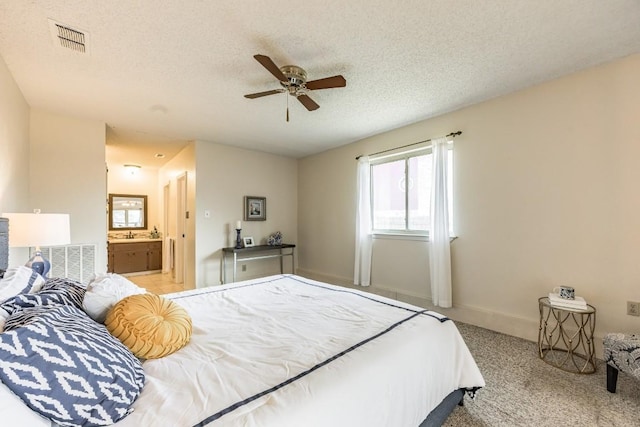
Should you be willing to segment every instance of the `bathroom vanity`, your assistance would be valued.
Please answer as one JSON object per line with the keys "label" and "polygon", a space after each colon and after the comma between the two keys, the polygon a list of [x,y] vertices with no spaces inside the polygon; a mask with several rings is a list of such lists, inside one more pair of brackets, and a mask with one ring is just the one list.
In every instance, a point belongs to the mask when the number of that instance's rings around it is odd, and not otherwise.
{"label": "bathroom vanity", "polygon": [[162,268],[162,239],[145,239],[137,238],[135,239],[119,239],[109,240],[108,245],[108,271],[112,273],[127,273],[151,271],[160,271]]}

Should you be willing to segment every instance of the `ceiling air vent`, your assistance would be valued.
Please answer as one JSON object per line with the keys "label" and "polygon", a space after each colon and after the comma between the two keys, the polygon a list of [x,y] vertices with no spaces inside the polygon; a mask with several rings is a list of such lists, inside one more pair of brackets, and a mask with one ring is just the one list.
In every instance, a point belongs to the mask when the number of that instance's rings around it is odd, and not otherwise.
{"label": "ceiling air vent", "polygon": [[56,22],[52,20],[49,20],[51,34],[54,40],[55,47],[56,46],[72,50],[81,53],[88,53],[88,35],[84,32],[74,29],[67,25]]}

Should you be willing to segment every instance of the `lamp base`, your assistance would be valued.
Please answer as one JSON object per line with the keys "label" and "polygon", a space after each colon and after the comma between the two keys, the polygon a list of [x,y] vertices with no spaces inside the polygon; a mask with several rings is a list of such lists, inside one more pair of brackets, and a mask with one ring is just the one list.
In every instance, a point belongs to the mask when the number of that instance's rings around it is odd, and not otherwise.
{"label": "lamp base", "polygon": [[241,229],[236,229],[237,236],[236,237],[236,244],[235,248],[238,249],[242,248],[243,247],[240,235],[241,235]]}
{"label": "lamp base", "polygon": [[29,259],[25,266],[32,269],[43,277],[46,278],[46,277],[50,270],[51,265],[49,261],[43,256],[41,251],[36,251],[33,257]]}

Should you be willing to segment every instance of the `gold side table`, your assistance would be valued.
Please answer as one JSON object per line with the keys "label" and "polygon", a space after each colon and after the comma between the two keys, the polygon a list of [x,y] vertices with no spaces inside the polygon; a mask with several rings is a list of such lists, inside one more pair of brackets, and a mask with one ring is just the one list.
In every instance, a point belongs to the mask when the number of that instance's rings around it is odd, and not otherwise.
{"label": "gold side table", "polygon": [[596,372],[595,353],[595,347],[593,339],[596,319],[596,308],[588,304],[586,310],[582,310],[553,306],[549,301],[549,297],[543,297],[538,300],[539,304],[540,320],[538,340],[539,357],[548,364],[569,372],[584,374],[590,374]]}

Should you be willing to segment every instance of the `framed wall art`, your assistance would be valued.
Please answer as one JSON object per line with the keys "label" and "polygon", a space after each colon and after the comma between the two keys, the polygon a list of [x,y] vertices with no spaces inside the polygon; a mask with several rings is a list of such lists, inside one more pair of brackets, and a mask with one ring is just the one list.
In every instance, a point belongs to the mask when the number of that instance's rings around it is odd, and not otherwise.
{"label": "framed wall art", "polygon": [[266,220],[266,197],[246,196],[244,198],[244,221],[262,221]]}

